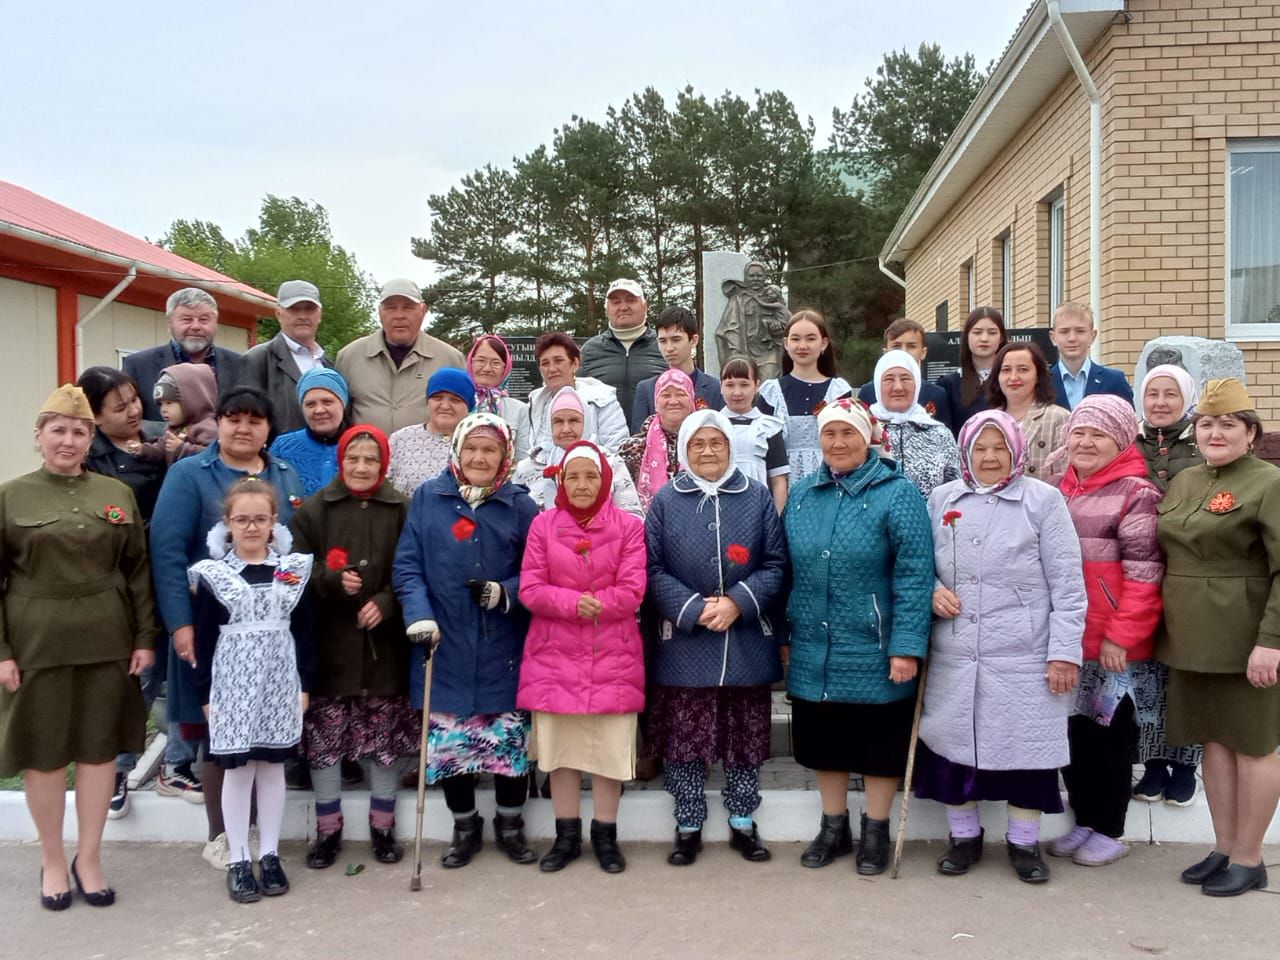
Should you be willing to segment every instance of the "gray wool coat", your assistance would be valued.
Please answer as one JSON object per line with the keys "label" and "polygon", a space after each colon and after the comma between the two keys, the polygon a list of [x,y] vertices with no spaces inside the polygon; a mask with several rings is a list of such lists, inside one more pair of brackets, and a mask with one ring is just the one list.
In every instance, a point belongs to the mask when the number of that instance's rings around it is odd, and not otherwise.
{"label": "gray wool coat", "polygon": [[[1050,769],[1069,763],[1067,720],[1073,697],[1050,693],[1045,675],[1047,663],[1054,660],[1080,664],[1087,603],[1079,541],[1064,499],[1055,487],[1025,476],[995,494],[975,494],[958,479],[935,489],[928,502],[935,542],[936,585],[954,590],[961,600],[961,614],[953,620],[934,619],[920,735],[931,750],[953,762],[986,770]],[[962,514],[953,527],[943,526],[943,516],[954,509]]]}

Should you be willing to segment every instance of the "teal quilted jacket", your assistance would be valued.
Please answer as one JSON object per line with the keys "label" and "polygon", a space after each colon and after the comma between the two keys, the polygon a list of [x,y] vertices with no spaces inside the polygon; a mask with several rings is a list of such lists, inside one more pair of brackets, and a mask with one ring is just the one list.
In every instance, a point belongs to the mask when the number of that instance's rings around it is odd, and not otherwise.
{"label": "teal quilted jacket", "polygon": [[916,681],[896,685],[889,680],[889,656],[925,657],[928,644],[934,576],[933,538],[925,501],[915,487],[893,467],[872,454],[862,466],[837,481],[825,465],[793,486],[784,514],[784,525],[793,567],[793,583],[787,610],[792,632],[787,688],[792,696],[811,701],[888,703],[915,695]]}

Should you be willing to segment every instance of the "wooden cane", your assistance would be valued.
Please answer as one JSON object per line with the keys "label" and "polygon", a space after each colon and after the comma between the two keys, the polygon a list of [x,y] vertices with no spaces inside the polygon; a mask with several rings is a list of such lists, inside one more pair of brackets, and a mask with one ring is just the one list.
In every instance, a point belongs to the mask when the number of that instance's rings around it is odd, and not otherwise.
{"label": "wooden cane", "polygon": [[895,840],[891,879],[897,879],[904,842],[916,751],[918,740],[925,686],[926,664],[922,661],[920,668],[920,677],[915,707],[905,774],[903,796],[900,808],[897,836]]}
{"label": "wooden cane", "polygon": [[424,819],[425,788],[429,721],[429,706],[432,677],[432,649],[429,641],[424,647],[425,656],[424,669],[423,707],[418,772],[416,819],[414,849],[414,868],[410,883],[410,890],[416,892],[421,890],[421,878],[422,866],[421,847]]}

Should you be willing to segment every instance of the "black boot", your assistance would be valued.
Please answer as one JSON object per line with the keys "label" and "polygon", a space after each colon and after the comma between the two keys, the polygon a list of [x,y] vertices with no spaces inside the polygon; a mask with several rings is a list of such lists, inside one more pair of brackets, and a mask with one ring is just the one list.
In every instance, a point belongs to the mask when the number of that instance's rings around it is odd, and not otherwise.
{"label": "black boot", "polygon": [[309,868],[320,869],[332,866],[336,860],[342,846],[342,829],[340,828],[332,833],[318,835],[308,851],[305,862]]}
{"label": "black boot", "polygon": [[540,861],[540,870],[544,872],[555,872],[561,870],[571,861],[578,858],[581,854],[582,826],[580,818],[556,818],[555,823],[556,838],[552,846]]}
{"label": "black boot", "polygon": [[890,857],[890,849],[889,820],[869,819],[865,813],[861,815],[859,847],[856,860],[857,873],[868,876],[881,874],[887,869]]}
{"label": "black boot", "polygon": [[601,867],[605,872],[613,874],[624,872],[626,865],[626,860],[617,843],[617,823],[604,823],[593,819],[590,828],[590,838],[593,851]]}
{"label": "black boot", "polygon": [[1024,882],[1036,884],[1048,882],[1050,875],[1050,870],[1042,856],[1039,844],[1027,845],[1007,843],[1009,859],[1019,879]]}
{"label": "black boot", "polygon": [[966,838],[957,838],[950,835],[948,848],[938,862],[937,867],[939,873],[948,876],[958,876],[967,873],[970,868],[982,860],[985,830],[980,830],[978,837]]}
{"label": "black boot", "polygon": [[259,901],[261,897],[261,892],[257,881],[254,875],[251,860],[229,862],[227,869],[227,888],[231,900],[240,903],[250,903]]}
{"label": "black boot", "polygon": [[404,852],[403,845],[396,840],[394,834],[394,827],[389,829],[377,829],[370,824],[370,833],[373,856],[378,862],[388,864],[397,863],[402,860]]}
{"label": "black boot", "polygon": [[536,853],[528,846],[523,832],[524,822],[520,814],[509,816],[498,813],[494,820],[494,829],[496,845],[505,852],[512,862],[520,864],[532,863],[536,858]]}
{"label": "black boot", "polygon": [[677,828],[673,847],[667,858],[669,864],[675,866],[685,866],[693,864],[702,847],[701,836],[701,830],[683,831]]}
{"label": "black boot", "polygon": [[753,862],[763,862],[771,859],[771,853],[764,845],[760,838],[756,824],[753,822],[750,830],[738,829],[730,825],[730,848],[740,852],[744,859]]}
{"label": "black boot", "polygon": [[483,819],[478,813],[465,820],[455,820],[451,844],[441,858],[442,866],[446,868],[459,868],[467,865],[482,846],[482,837]]}
{"label": "black boot", "polygon": [[847,811],[838,815],[822,814],[820,829],[815,838],[802,854],[800,863],[806,867],[816,868],[828,865],[837,857],[853,853],[853,843]]}

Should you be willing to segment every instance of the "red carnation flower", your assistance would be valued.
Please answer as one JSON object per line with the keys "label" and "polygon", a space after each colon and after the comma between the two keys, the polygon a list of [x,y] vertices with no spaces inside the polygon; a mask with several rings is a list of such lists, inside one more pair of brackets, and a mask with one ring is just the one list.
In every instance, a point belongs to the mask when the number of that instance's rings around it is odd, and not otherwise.
{"label": "red carnation flower", "polygon": [[559,465],[551,465],[544,468],[542,472],[542,477],[550,479],[555,479],[559,474],[561,469]]}
{"label": "red carnation flower", "polygon": [[326,567],[329,571],[337,572],[341,571],[349,566],[349,556],[347,551],[340,547],[334,547],[327,552],[325,561]]}
{"label": "red carnation flower", "polygon": [[740,565],[744,565],[750,560],[750,552],[748,548],[741,544],[733,543],[728,546],[726,550],[726,554],[729,560],[734,563]]}
{"label": "red carnation flower", "polygon": [[461,517],[451,526],[451,531],[455,539],[460,542],[469,539],[476,529],[476,523],[469,518],[465,517]]}
{"label": "red carnation flower", "polygon": [[945,512],[942,518],[942,525],[951,527],[954,529],[957,521],[962,517],[962,512],[955,510]]}
{"label": "red carnation flower", "polygon": [[925,410],[928,415],[932,416],[937,413],[936,403],[930,401],[925,404]]}
{"label": "red carnation flower", "polygon": [[589,539],[584,538],[579,540],[575,543],[574,551],[585,556],[589,551],[591,547],[591,543]]}
{"label": "red carnation flower", "polygon": [[696,397],[694,406],[695,410],[709,409],[709,405],[705,399],[701,397]]}

